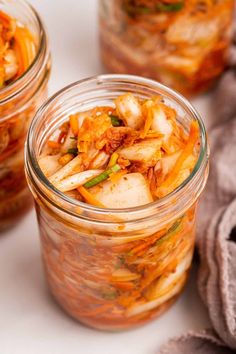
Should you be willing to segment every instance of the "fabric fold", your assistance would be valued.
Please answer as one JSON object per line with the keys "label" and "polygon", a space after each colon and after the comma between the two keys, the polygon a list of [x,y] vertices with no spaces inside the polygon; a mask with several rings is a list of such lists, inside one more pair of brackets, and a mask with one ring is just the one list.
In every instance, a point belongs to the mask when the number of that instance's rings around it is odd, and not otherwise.
{"label": "fabric fold", "polygon": [[219,354],[232,354],[236,352],[226,347],[222,341],[218,339],[215,333],[211,330],[206,330],[198,333],[193,332],[189,332],[181,337],[170,340],[168,344],[163,347],[159,353],[160,354]]}
{"label": "fabric fold", "polygon": [[199,274],[199,290],[203,301],[207,307],[210,319],[213,327],[221,339],[231,348],[236,349],[236,264],[236,243],[230,239],[232,233],[235,228],[236,222],[236,198],[225,208],[221,208],[216,214],[209,227],[204,240],[199,246],[200,255],[202,259]]}
{"label": "fabric fold", "polygon": [[200,295],[207,309],[212,325],[212,329],[199,332],[190,332],[180,337],[171,340],[163,346],[159,354],[230,354],[236,352],[236,83],[235,58],[231,58],[232,69],[226,73],[220,82],[218,88],[213,96],[214,108],[214,121],[209,136],[211,151],[210,173],[206,189],[201,200],[198,218],[197,245],[200,257],[200,262],[198,278],[198,286]]}

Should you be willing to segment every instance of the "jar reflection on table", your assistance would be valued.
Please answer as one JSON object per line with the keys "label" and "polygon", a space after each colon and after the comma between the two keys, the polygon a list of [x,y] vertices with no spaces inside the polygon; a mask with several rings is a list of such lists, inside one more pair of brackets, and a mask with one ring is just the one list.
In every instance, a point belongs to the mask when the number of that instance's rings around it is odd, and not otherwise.
{"label": "jar reflection on table", "polygon": [[36,53],[32,63],[24,73],[14,81],[0,89],[0,230],[14,225],[29,209],[32,204],[31,196],[26,183],[24,171],[24,144],[29,124],[36,111],[42,103],[47,98],[47,85],[49,77],[50,67],[50,59],[47,38],[45,31],[40,19],[37,14],[25,1],[19,0],[0,0],[0,11],[19,21],[20,25],[25,27],[29,32],[33,39],[35,44]]}
{"label": "jar reflection on table", "polygon": [[211,86],[227,65],[229,45],[231,41],[234,0],[209,1],[205,0],[166,1],[158,0],[151,1],[147,0],[100,0],[99,12],[100,24],[100,47],[102,61],[110,72],[135,74],[152,78],[165,84],[188,96],[191,96],[206,90]]}
{"label": "jar reflection on table", "polygon": [[[195,235],[196,207],[200,195],[205,185],[208,174],[208,148],[203,123],[190,105],[174,92],[151,80],[125,75],[105,75],[79,82],[69,87],[50,100],[38,111],[31,125],[27,142],[26,157],[26,173],[28,182],[34,197],[40,232],[43,259],[46,276],[51,293],[63,309],[73,317],[86,325],[103,330],[118,330],[140,325],[160,315],[175,301],[185,284],[192,259]],[[53,187],[39,168],[38,161],[42,148],[52,134],[52,127],[59,127],[67,118],[71,111],[77,112],[82,109],[86,111],[96,106],[112,105],[113,99],[129,91],[138,97],[147,98],[160,94],[166,103],[177,110],[180,123],[188,130],[193,119],[198,121],[201,137],[198,163],[189,178],[175,191],[165,198],[149,204],[135,208],[123,209],[104,209],[95,207],[70,198]]]}

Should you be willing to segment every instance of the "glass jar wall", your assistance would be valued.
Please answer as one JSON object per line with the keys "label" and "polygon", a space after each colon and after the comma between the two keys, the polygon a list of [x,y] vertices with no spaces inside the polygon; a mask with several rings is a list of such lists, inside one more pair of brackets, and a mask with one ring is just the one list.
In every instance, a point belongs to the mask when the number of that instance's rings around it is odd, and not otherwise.
{"label": "glass jar wall", "polygon": [[[49,77],[50,67],[50,59],[47,38],[43,25],[35,10],[22,0],[0,0],[0,21],[4,28],[0,34],[3,44],[5,25],[8,21],[15,32],[15,36],[5,45],[9,46],[9,43],[14,43],[14,51],[21,50],[22,57],[17,59],[17,65],[22,67],[20,74],[13,80],[7,80],[0,85],[0,230],[4,229],[15,224],[18,220],[29,208],[31,204],[31,196],[27,187],[24,172],[24,143],[29,124],[36,111],[47,97],[47,85]],[[13,48],[9,50],[14,54]],[[7,59],[0,57],[3,61]]]}
{"label": "glass jar wall", "polygon": [[[92,327],[107,330],[115,330],[128,328],[142,324],[160,315],[174,302],[184,286],[191,263],[194,246],[197,201],[205,185],[208,173],[208,149],[204,126],[199,116],[185,99],[169,89],[151,80],[125,75],[105,75],[75,83],[61,91],[52,98],[39,110],[30,127],[27,143],[26,156],[26,173],[29,185],[34,196],[40,232],[43,258],[46,276],[50,290],[57,301],[66,312],[81,322]],[[85,111],[98,106],[111,106],[116,96],[129,92],[143,99],[159,94],[163,97],[166,103],[177,109],[179,122],[188,130],[193,119],[197,122],[200,130],[200,147],[198,161],[190,176],[173,192],[166,197],[146,205],[127,209],[112,209],[95,207],[71,198],[57,190],[48,180],[39,168],[38,159],[43,147],[52,133],[65,121],[69,114],[80,111]]]}

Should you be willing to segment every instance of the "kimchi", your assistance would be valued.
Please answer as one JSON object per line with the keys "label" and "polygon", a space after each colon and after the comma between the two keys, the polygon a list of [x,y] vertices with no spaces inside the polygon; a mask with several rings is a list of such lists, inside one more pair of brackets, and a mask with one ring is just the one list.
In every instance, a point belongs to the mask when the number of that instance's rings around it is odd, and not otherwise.
{"label": "kimchi", "polygon": [[216,1],[206,0],[156,0],[152,1],[146,0],[100,0],[100,36],[101,58],[106,67],[113,72],[135,74],[153,78],[189,96],[203,91],[210,87],[227,65],[228,50],[231,39],[234,0],[220,0]]}
{"label": "kimchi", "polygon": [[[0,6],[0,229],[13,225],[18,218],[26,211],[31,203],[31,199],[29,194],[27,188],[24,172],[23,151],[25,138],[28,126],[32,117],[45,94],[45,84],[48,78],[46,65],[45,61],[41,67],[41,65],[42,55],[48,56],[42,47],[41,55],[36,62],[36,58],[40,45],[40,39],[25,25],[10,15],[2,11]],[[32,13],[32,9],[28,8],[28,18],[36,19]],[[3,6],[11,8],[13,2],[6,2]],[[21,4],[17,4],[15,9],[21,8]],[[38,64],[41,68],[36,68]]]}
{"label": "kimchi", "polygon": [[[185,129],[179,120],[178,111],[166,104],[161,94],[144,100],[131,93],[127,93],[116,98],[111,106],[96,106],[90,110],[77,112],[65,117],[63,124],[54,129],[45,143],[38,158],[38,163],[48,182],[58,191],[72,200],[104,210],[109,210],[104,217],[107,222],[117,222],[120,235],[116,235],[114,230],[107,228],[104,237],[99,235],[99,226],[95,224],[86,231],[81,220],[76,228],[72,219],[65,218],[59,213],[57,217],[47,205],[42,206],[41,196],[36,203],[41,236],[43,256],[47,277],[52,293],[63,308],[70,314],[84,323],[100,329],[122,329],[143,323],[157,316],[164,311],[173,303],[185,284],[191,263],[194,245],[195,225],[195,203],[174,220],[167,221],[164,226],[146,236],[145,231],[139,232],[130,226],[126,229],[122,222],[130,219],[129,210],[161,200],[179,188],[191,175],[199,156],[200,135],[198,122],[193,119],[189,129]],[[128,207],[126,217],[116,219],[110,214],[112,210],[118,210]],[[83,217],[78,206],[78,218]]]}

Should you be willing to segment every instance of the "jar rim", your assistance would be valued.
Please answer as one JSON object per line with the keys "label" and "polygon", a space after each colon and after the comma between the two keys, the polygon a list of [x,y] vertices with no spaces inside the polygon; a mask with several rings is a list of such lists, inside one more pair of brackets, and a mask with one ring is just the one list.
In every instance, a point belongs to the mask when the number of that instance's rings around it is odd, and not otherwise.
{"label": "jar rim", "polygon": [[[26,173],[32,177],[32,173],[42,183],[46,190],[55,195],[61,200],[70,206],[77,207],[84,211],[96,212],[100,215],[111,214],[119,215],[125,213],[130,213],[137,214],[143,211],[151,210],[162,207],[178,196],[187,187],[195,185],[197,180],[201,185],[198,197],[205,185],[206,179],[202,181],[202,176],[207,168],[209,156],[209,149],[205,127],[202,118],[189,101],[180,94],[175,91],[156,81],[142,77],[133,75],[119,74],[104,74],[95,76],[77,81],[65,87],[57,92],[52,96],[40,107],[32,121],[27,136],[25,154],[25,159]],[[194,168],[189,176],[173,191],[164,197],[150,203],[143,205],[134,207],[114,209],[116,208],[102,208],[81,202],[72,198],[61,192],[52,185],[42,171],[39,166],[35,151],[35,147],[33,143],[34,131],[42,116],[46,113],[48,108],[61,98],[72,89],[77,88],[85,84],[101,85],[111,81],[123,83],[130,83],[142,85],[161,90],[170,96],[175,102],[179,103],[191,113],[193,119],[197,121],[200,129],[200,134],[201,140],[199,156]],[[66,209],[62,209],[74,216],[80,216]],[[61,208],[57,204],[47,197],[54,206]]]}
{"label": "jar rim", "polygon": [[[46,41],[47,43],[46,36],[46,32],[41,18],[35,8],[25,0],[18,0],[18,2],[22,4],[32,15],[36,21],[38,26],[39,40],[38,49],[36,54],[32,62],[22,75],[2,89],[0,89],[0,94],[4,97],[1,99],[0,97],[0,105],[5,104],[16,96],[18,95],[19,91],[21,91],[23,85],[23,89],[27,85],[30,80],[26,80],[31,73],[33,73],[37,65],[45,51]],[[8,91],[10,93],[8,96]]]}

